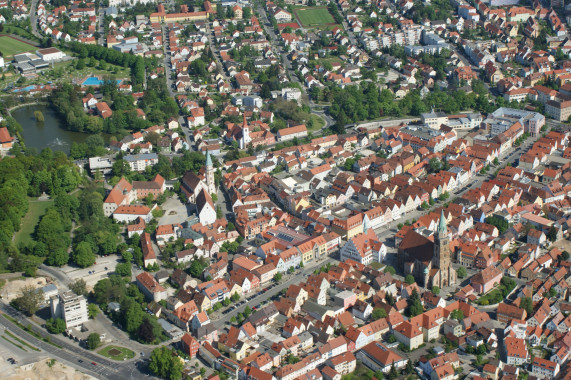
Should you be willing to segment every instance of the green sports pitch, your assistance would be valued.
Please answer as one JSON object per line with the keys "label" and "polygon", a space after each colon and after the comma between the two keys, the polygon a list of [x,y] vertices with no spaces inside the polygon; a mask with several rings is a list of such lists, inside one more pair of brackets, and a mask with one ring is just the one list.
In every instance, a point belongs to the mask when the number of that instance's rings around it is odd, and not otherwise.
{"label": "green sports pitch", "polygon": [[324,25],[331,24],[335,24],[335,20],[326,7],[321,7],[317,8],[301,8],[296,10],[295,12],[299,20],[304,27],[308,27]]}
{"label": "green sports pitch", "polygon": [[0,51],[3,53],[4,57],[31,51],[35,49],[33,46],[15,39],[9,36],[0,36]]}

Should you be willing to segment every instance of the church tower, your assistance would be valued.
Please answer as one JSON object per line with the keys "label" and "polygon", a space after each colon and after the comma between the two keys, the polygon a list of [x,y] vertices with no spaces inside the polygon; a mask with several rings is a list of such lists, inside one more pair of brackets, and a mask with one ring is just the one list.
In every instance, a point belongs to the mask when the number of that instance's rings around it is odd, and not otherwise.
{"label": "church tower", "polygon": [[247,123],[245,113],[243,116],[242,133],[242,137],[240,141],[240,149],[246,149],[251,140],[249,133],[249,128]]}
{"label": "church tower", "polygon": [[442,209],[437,232],[434,239],[434,252],[431,266],[439,268],[439,276],[433,279],[433,285],[441,287],[453,284],[456,282],[456,274],[451,265],[450,251],[448,233],[446,224],[446,220]]}
{"label": "church tower", "polygon": [[214,170],[212,161],[211,156],[208,150],[207,149],[206,158],[206,171],[205,169],[206,184],[208,189],[208,193],[211,194],[215,194],[216,192],[214,173]]}

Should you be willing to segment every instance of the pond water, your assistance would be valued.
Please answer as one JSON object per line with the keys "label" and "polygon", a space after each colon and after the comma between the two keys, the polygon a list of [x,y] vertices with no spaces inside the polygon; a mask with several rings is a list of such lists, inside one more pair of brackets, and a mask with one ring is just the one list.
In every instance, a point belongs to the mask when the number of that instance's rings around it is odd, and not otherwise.
{"label": "pond water", "polygon": [[[72,142],[80,143],[84,141],[89,135],[84,133],[68,131],[62,128],[62,122],[56,115],[55,111],[46,105],[31,105],[18,108],[11,112],[12,116],[22,125],[23,129],[22,136],[27,148],[36,148],[38,152],[47,147],[55,151],[62,151],[69,154]],[[34,115],[34,111],[42,111],[45,121],[42,123],[37,122]]]}

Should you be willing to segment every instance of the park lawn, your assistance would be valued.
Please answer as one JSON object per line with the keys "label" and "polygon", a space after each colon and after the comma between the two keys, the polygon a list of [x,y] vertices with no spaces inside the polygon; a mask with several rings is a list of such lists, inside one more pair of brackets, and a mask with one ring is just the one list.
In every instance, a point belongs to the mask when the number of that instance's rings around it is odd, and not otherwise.
{"label": "park lawn", "polygon": [[[130,69],[119,66],[108,64],[109,70],[101,70],[96,67],[91,67],[87,65],[84,69],[80,70],[75,69],[76,59],[67,61],[55,63],[54,68],[54,72],[60,68],[64,70],[64,80],[82,79],[88,76],[104,76],[109,75],[114,76],[118,79],[126,79],[130,77]],[[117,74],[113,74],[114,70],[116,70]],[[48,77],[51,72],[53,71],[48,71]],[[53,79],[59,79],[54,77]]]}
{"label": "park lawn", "polygon": [[333,16],[329,12],[329,10],[325,7],[321,7],[317,8],[305,8],[294,10],[297,16],[303,25],[305,27],[316,26],[335,23]]}
{"label": "park lawn", "polygon": [[311,128],[308,128],[308,132],[313,132],[318,130],[322,128],[325,124],[325,120],[321,117],[318,115],[312,114],[311,117],[313,123]]}
{"label": "park lawn", "polygon": [[25,43],[15,39],[8,36],[0,36],[0,50],[5,57],[14,55],[34,50],[35,48],[31,45]]}
{"label": "park lawn", "polygon": [[46,210],[49,206],[53,205],[54,201],[52,200],[45,201],[29,200],[29,208],[27,212],[22,221],[21,229],[16,233],[15,240],[15,244],[17,245],[20,243],[29,244],[32,240],[32,236],[41,216],[45,214]]}
{"label": "park lawn", "polygon": [[127,348],[111,345],[109,345],[99,350],[98,353],[99,354],[113,360],[121,361],[125,359],[130,359],[134,357],[135,353],[131,350]]}

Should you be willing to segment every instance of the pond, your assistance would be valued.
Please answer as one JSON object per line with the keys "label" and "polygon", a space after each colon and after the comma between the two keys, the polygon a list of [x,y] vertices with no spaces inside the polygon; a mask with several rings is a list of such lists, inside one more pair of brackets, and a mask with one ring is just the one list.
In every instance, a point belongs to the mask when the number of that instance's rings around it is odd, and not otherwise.
{"label": "pond", "polygon": [[[62,122],[57,116],[54,110],[46,105],[29,105],[15,109],[11,112],[12,116],[22,125],[23,129],[22,136],[27,148],[36,148],[38,152],[47,147],[55,151],[62,151],[68,154],[73,142],[79,143],[84,142],[89,135],[84,133],[69,131],[62,128]],[[34,111],[41,111],[44,116],[44,122],[40,123],[35,120]]]}

